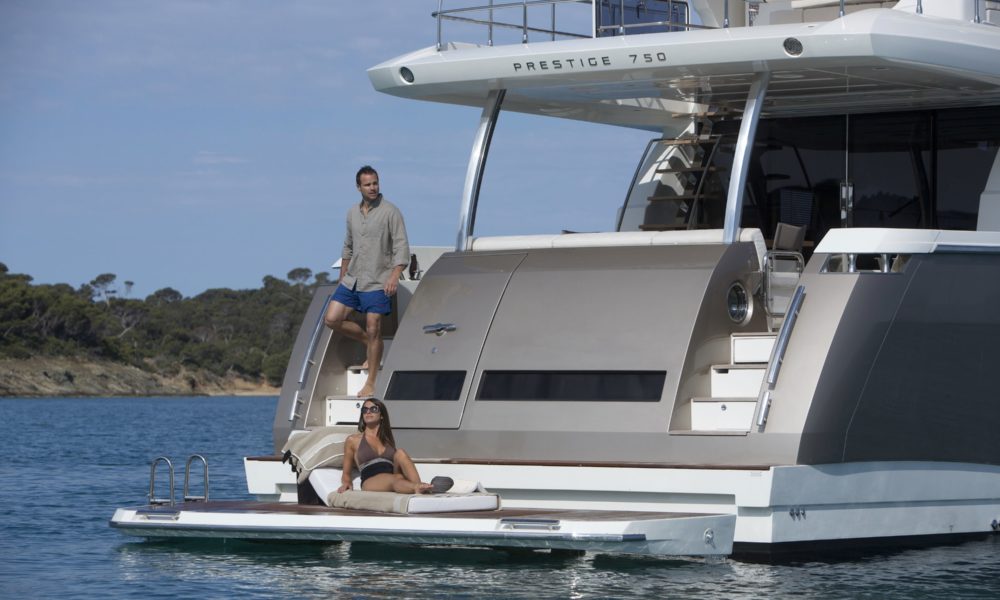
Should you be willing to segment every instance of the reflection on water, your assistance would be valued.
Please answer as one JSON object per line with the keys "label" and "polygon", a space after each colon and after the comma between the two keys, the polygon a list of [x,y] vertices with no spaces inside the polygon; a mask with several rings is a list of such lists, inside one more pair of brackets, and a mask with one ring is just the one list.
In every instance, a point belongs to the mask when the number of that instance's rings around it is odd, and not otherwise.
{"label": "reflection on water", "polygon": [[688,598],[751,598],[797,596],[809,598],[995,598],[1000,590],[996,577],[1000,563],[1000,541],[996,538],[951,546],[877,554],[849,560],[801,562],[788,564],[754,564],[723,559],[688,560],[602,555],[555,555],[545,552],[511,552],[474,548],[431,548],[378,544],[206,542],[123,543],[117,551],[119,572],[135,574],[145,582],[153,572],[156,579],[208,586],[254,596],[287,595],[306,597],[425,597],[462,596],[527,598],[550,597],[570,598],[643,597]]}
{"label": "reflection on water", "polygon": [[116,507],[141,504],[147,491],[150,459],[164,453],[180,465],[194,451],[209,458],[213,498],[246,498],[241,456],[270,453],[274,398],[160,398],[23,400],[0,399],[0,437],[11,451],[0,465],[0,502],[3,528],[0,537],[0,584],[3,597],[202,598],[248,597],[253,598],[428,598],[432,597],[567,598],[650,597],[675,598],[995,598],[1000,596],[1000,536],[958,545],[874,553],[792,557],[784,564],[758,564],[721,559],[697,560],[440,547],[426,548],[366,543],[207,541],[140,541],[110,529],[107,522]]}

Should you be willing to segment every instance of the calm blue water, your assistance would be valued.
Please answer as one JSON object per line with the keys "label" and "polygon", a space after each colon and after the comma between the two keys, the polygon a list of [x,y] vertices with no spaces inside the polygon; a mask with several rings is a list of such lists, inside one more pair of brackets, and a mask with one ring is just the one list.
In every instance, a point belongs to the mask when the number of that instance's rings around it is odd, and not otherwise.
{"label": "calm blue water", "polygon": [[638,596],[673,598],[1000,598],[1000,537],[958,545],[781,565],[764,565],[725,561],[685,561],[599,556],[557,557],[541,554],[519,556],[497,551],[468,549],[420,549],[367,544],[340,545],[197,542],[150,543],[121,535],[107,524],[116,507],[143,504],[148,484],[149,461],[165,454],[181,465],[192,451],[208,457],[214,498],[246,498],[241,456],[271,453],[270,430],[276,398],[0,399],[0,437],[6,450],[0,468],[0,597],[205,598],[251,597],[360,598],[434,597],[593,598]]}

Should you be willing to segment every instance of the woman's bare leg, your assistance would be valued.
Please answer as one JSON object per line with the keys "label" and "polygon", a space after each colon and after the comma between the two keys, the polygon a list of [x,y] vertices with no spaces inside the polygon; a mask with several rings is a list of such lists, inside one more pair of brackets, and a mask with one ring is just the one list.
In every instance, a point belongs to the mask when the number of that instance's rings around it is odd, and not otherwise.
{"label": "woman's bare leg", "polygon": [[366,479],[362,487],[363,491],[388,491],[406,494],[425,493],[433,488],[431,485],[419,481],[413,482],[408,480],[402,475],[398,473],[389,474],[387,473],[382,473]]}
{"label": "woman's bare leg", "polygon": [[412,460],[406,451],[398,448],[394,456],[394,464],[395,474],[398,478],[394,484],[394,490],[398,493],[424,493],[432,489],[432,485],[422,482],[416,467]]}

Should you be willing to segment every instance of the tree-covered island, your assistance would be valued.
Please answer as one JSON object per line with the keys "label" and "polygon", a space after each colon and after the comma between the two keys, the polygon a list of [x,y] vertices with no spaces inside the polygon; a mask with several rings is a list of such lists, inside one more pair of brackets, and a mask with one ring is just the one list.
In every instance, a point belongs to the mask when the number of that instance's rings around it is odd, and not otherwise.
{"label": "tree-covered island", "polygon": [[167,286],[142,299],[131,297],[133,281],[119,281],[115,274],[106,273],[77,288],[64,284],[34,284],[31,275],[12,273],[0,262],[0,396],[275,393],[282,380],[296,334],[316,287],[329,282],[327,273],[296,267],[283,279],[265,275],[260,288],[247,290],[211,289],[191,298]]}

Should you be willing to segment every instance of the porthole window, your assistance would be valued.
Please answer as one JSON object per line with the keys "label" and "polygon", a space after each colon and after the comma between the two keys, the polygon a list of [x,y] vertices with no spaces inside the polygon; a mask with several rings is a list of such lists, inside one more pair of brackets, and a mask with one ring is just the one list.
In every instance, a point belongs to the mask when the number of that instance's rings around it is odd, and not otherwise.
{"label": "porthole window", "polygon": [[744,324],[750,319],[751,313],[751,301],[750,296],[746,288],[742,282],[737,281],[730,285],[727,294],[727,308],[730,319],[734,322],[740,324]]}

